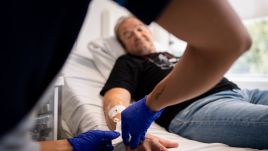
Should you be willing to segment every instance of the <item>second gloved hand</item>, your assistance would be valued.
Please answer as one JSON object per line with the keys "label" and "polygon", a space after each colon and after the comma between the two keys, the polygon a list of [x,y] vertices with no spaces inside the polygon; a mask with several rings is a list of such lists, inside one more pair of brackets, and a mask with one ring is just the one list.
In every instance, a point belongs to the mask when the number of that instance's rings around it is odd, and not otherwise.
{"label": "second gloved hand", "polygon": [[112,140],[116,138],[120,135],[118,132],[112,131],[104,131],[96,130],[92,130],[87,132],[86,132],[79,135],[73,138],[68,139],[69,142],[72,146],[74,151],[112,151],[113,149],[113,147],[111,141]]}
{"label": "second gloved hand", "polygon": [[131,105],[121,113],[122,125],[122,135],[123,141],[125,145],[129,145],[131,149],[134,149],[144,140],[147,130],[155,119],[156,119],[160,116],[163,109],[157,112],[152,111],[146,104],[146,97],[145,97],[137,102],[136,102]]}

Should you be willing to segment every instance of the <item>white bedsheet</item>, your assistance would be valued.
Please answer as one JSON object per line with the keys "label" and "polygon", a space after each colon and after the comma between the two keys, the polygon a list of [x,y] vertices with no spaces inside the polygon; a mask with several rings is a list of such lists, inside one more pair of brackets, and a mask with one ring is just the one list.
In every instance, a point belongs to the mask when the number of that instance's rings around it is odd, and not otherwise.
{"label": "white bedsheet", "polygon": [[[100,91],[106,79],[100,74],[95,65],[92,59],[91,54],[87,51],[74,51],[69,58],[65,67],[62,72],[64,77],[65,83],[63,87],[62,118],[68,127],[65,130],[69,129],[70,133],[74,135],[90,130],[95,129],[107,130],[108,128],[105,122],[104,116],[102,108],[102,99],[99,94],[99,90]],[[203,143],[186,139],[174,134],[171,134],[155,124],[148,130],[152,133],[158,136],[175,141],[179,143],[179,148],[170,149],[170,151],[253,151],[253,149],[237,148],[230,147],[223,144],[216,143],[212,144]],[[116,144],[115,150],[118,151],[124,150],[124,147],[122,143]]]}

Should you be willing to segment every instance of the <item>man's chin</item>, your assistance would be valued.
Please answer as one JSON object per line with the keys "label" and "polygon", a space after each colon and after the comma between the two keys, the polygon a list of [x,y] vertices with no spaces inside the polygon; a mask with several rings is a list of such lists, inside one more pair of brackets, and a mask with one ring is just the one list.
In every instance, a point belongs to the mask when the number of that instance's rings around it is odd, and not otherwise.
{"label": "man's chin", "polygon": [[144,48],[142,49],[141,49],[140,53],[143,55],[147,55],[151,53],[152,51],[150,49]]}
{"label": "man's chin", "polygon": [[147,50],[143,52],[145,53],[142,55],[148,55],[153,53],[153,51],[151,50]]}
{"label": "man's chin", "polygon": [[139,51],[133,51],[136,52],[131,54],[137,56],[142,56],[151,54],[152,52],[152,50],[144,48],[140,48],[140,49],[137,50]]}

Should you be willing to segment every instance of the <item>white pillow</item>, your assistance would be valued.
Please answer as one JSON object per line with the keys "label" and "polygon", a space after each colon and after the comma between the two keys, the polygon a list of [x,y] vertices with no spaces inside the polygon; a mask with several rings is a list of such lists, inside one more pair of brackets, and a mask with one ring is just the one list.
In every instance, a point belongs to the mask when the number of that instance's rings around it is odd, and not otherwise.
{"label": "white pillow", "polygon": [[[117,58],[122,55],[125,54],[125,50],[124,49],[121,45],[116,38],[117,37],[111,36],[113,37],[103,38],[102,38],[92,41],[88,44],[88,48],[92,55],[94,62],[102,76],[107,80],[112,69]],[[167,51],[168,49],[162,45],[158,43],[154,42],[154,44],[157,50],[160,51]]]}
{"label": "white pillow", "polygon": [[108,77],[110,73],[117,58],[125,53],[124,49],[114,36],[112,37],[105,38],[103,39],[99,39],[92,41],[88,44],[88,48],[91,53],[95,64],[97,68],[103,77],[107,80]]}

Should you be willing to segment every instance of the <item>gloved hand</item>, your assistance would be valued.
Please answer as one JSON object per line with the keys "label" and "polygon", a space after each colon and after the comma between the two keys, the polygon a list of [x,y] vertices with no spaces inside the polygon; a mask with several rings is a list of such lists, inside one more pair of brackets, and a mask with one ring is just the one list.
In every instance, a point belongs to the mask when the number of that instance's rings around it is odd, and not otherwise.
{"label": "gloved hand", "polygon": [[92,130],[87,132],[86,132],[79,135],[73,138],[68,139],[69,142],[72,146],[74,151],[111,151],[113,150],[113,146],[112,145],[111,140],[116,138],[120,135],[118,132],[112,131],[104,131],[96,130]]}
{"label": "gloved hand", "polygon": [[[122,125],[122,136],[124,144],[128,146],[129,145],[131,149],[134,149],[144,140],[147,129],[148,129],[154,120],[158,118],[161,114],[163,110],[163,109],[157,112],[152,111],[146,104],[146,95],[145,97],[137,102],[134,103],[127,108],[121,113]],[[130,138],[131,140],[128,139]]]}

